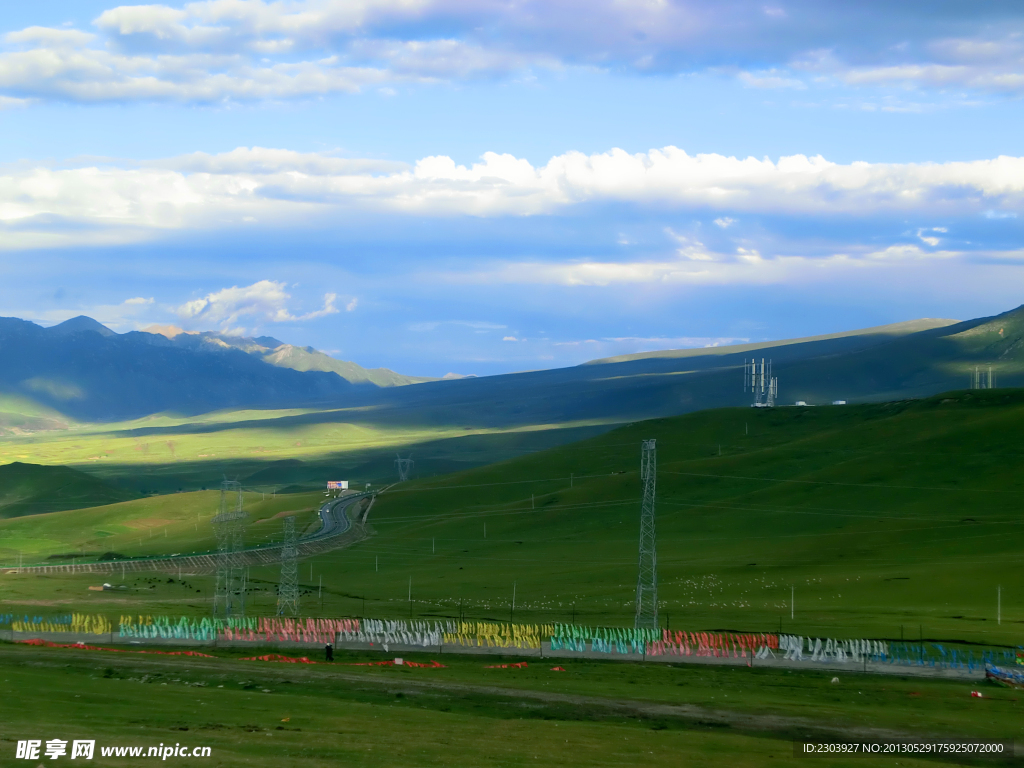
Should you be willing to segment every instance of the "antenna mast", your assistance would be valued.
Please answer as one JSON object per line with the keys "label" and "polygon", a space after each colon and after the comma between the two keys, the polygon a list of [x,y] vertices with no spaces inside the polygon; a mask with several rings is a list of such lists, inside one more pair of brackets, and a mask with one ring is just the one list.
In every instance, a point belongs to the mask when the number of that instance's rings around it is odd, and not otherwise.
{"label": "antenna mast", "polygon": [[753,359],[744,361],[744,391],[753,393],[753,400],[752,407],[774,407],[778,396],[778,382],[772,371],[772,361],[763,358],[759,361]]}

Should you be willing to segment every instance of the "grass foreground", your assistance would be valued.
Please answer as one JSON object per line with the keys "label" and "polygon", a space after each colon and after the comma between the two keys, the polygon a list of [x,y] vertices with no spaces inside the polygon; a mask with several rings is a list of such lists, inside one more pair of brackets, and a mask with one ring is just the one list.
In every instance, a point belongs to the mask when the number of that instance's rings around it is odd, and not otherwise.
{"label": "grass foreground", "polygon": [[[178,657],[33,647],[0,643],[0,747],[6,765],[18,739],[95,739],[98,746],[151,746],[177,743],[212,747],[211,766],[538,766],[676,766],[680,764],[746,766],[799,764],[806,759],[793,756],[793,739],[947,737],[1007,739],[1024,737],[1018,693],[985,685],[983,699],[970,696],[971,683],[843,674],[838,684],[830,682],[832,672],[623,664],[593,661],[558,661],[565,671],[552,671],[550,662],[509,669],[487,668],[498,661],[445,655],[440,669],[358,665],[383,658],[378,654],[338,654],[338,664],[312,666],[241,660],[253,652],[214,651],[218,658]],[[842,765],[878,764],[876,758],[843,757],[833,761]],[[126,765],[125,760],[97,756],[95,766]],[[900,765],[923,765],[935,762],[900,758]],[[425,662],[433,657],[417,655],[407,659]]]}

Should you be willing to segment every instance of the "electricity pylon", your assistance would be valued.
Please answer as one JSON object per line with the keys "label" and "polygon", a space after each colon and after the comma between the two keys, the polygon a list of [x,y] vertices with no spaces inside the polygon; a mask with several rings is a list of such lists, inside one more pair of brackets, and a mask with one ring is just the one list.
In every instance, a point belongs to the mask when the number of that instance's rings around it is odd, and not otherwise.
{"label": "electricity pylon", "polygon": [[226,480],[222,483],[219,514],[212,519],[218,544],[216,583],[213,610],[214,615],[225,618],[245,616],[245,569],[239,554],[244,548],[244,538],[248,515],[243,508],[242,486],[236,481]]}
{"label": "electricity pylon", "polygon": [[635,624],[635,628],[658,629],[657,571],[655,512],[656,472],[656,440],[643,440],[641,462],[641,478],[643,490],[640,531],[638,580],[637,584]]}
{"label": "electricity pylon", "polygon": [[401,456],[396,454],[397,457],[395,463],[398,470],[399,480],[401,482],[408,480],[414,463],[411,457],[403,459]]}
{"label": "electricity pylon", "polygon": [[287,516],[284,521],[284,543],[281,556],[281,568],[277,608],[277,615],[289,614],[294,616],[299,614],[299,596],[297,572],[297,554],[295,524],[295,516]]}

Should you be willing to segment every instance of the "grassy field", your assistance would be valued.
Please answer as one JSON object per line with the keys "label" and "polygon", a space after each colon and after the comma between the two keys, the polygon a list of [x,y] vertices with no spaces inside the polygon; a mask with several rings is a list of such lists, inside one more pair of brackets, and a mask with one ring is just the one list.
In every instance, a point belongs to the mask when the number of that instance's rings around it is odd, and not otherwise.
{"label": "grassy field", "polygon": [[[131,557],[214,550],[216,546],[211,520],[219,511],[220,491],[201,491],[152,497],[82,510],[74,510],[28,516],[0,522],[0,564],[10,565],[18,562],[19,555],[24,563],[38,563],[57,556],[63,561],[72,558],[95,560],[102,553],[113,552]],[[244,495],[244,505],[251,518],[248,543],[253,545],[282,539],[280,520],[274,518],[285,513],[297,513],[300,532],[319,519],[316,512],[324,496],[321,492],[275,495],[247,491]]]}
{"label": "grassy field", "polygon": [[0,518],[5,518],[50,513],[56,511],[85,508],[124,501],[134,498],[135,494],[107,483],[87,473],[64,466],[47,466],[15,462],[0,465]]}
{"label": "grassy field", "polygon": [[345,478],[379,482],[393,479],[395,451],[414,455],[420,473],[435,474],[485,464],[572,441],[607,430],[610,425],[599,421],[522,425],[508,428],[405,424],[400,414],[379,415],[371,408],[338,409],[232,410],[187,417],[159,414],[131,421],[99,424],[69,423],[66,429],[0,431],[0,464],[15,462],[76,467],[138,493],[166,493],[217,486],[225,474],[268,489],[297,483],[321,487],[340,472]]}
{"label": "grassy field", "polygon": [[[888,404],[764,410],[726,409],[634,424],[574,444],[459,473],[409,482],[380,495],[370,519],[377,535],[351,548],[319,556],[300,565],[304,614],[507,619],[620,625],[632,623],[639,502],[639,441],[658,439],[658,515],[661,622],[673,628],[767,630],[834,636],[949,640],[1006,645],[1020,645],[1024,618],[1024,575],[1017,566],[1024,533],[1018,510],[1024,458],[1017,439],[1024,425],[1024,391],[997,390]],[[3,582],[6,604],[119,610],[201,614],[209,611],[208,586],[197,579],[187,601],[178,583],[146,585],[128,596],[84,591],[96,579],[6,575]],[[178,524],[182,539],[161,542],[158,528],[137,547],[146,552],[186,550],[193,512],[182,512]],[[251,569],[252,583],[270,593],[278,576],[274,568]],[[66,512],[69,528],[97,511]],[[22,523],[10,520],[0,530],[13,535]],[[193,495],[167,496],[173,506]],[[997,622],[997,591],[1001,587],[1001,622]],[[270,594],[256,601],[272,611]],[[213,498],[200,504],[210,514]],[[208,535],[195,548],[209,547]]]}
{"label": "grassy field", "polygon": [[[368,655],[342,654],[337,665],[312,666],[241,661],[241,653],[218,652],[217,660],[33,648],[0,644],[0,701],[7,702],[0,725],[0,749],[13,757],[16,739],[96,739],[97,746],[179,744],[211,746],[213,766],[451,766],[637,766],[717,765],[746,766],[801,764],[806,759],[793,757],[792,738],[871,737],[879,729],[904,735],[1007,739],[1024,736],[1017,694],[987,686],[983,700],[970,697],[970,684],[844,674],[839,684],[829,683],[832,673],[630,665],[607,662],[563,662],[566,672],[552,672],[546,663],[513,670],[485,669],[492,661],[445,655],[446,669],[346,666],[371,659]],[[815,764],[878,765],[878,759],[843,758]],[[126,761],[96,757],[95,766],[125,765]],[[926,765],[901,757],[899,765]]]}

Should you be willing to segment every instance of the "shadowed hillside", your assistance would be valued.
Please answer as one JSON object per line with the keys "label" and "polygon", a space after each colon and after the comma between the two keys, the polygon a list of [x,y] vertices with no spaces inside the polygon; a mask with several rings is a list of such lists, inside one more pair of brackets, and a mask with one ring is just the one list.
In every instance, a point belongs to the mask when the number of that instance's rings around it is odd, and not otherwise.
{"label": "shadowed hillside", "polygon": [[63,466],[42,466],[17,462],[0,466],[0,518],[10,518],[98,506],[134,499],[135,494],[115,487],[86,473]]}

